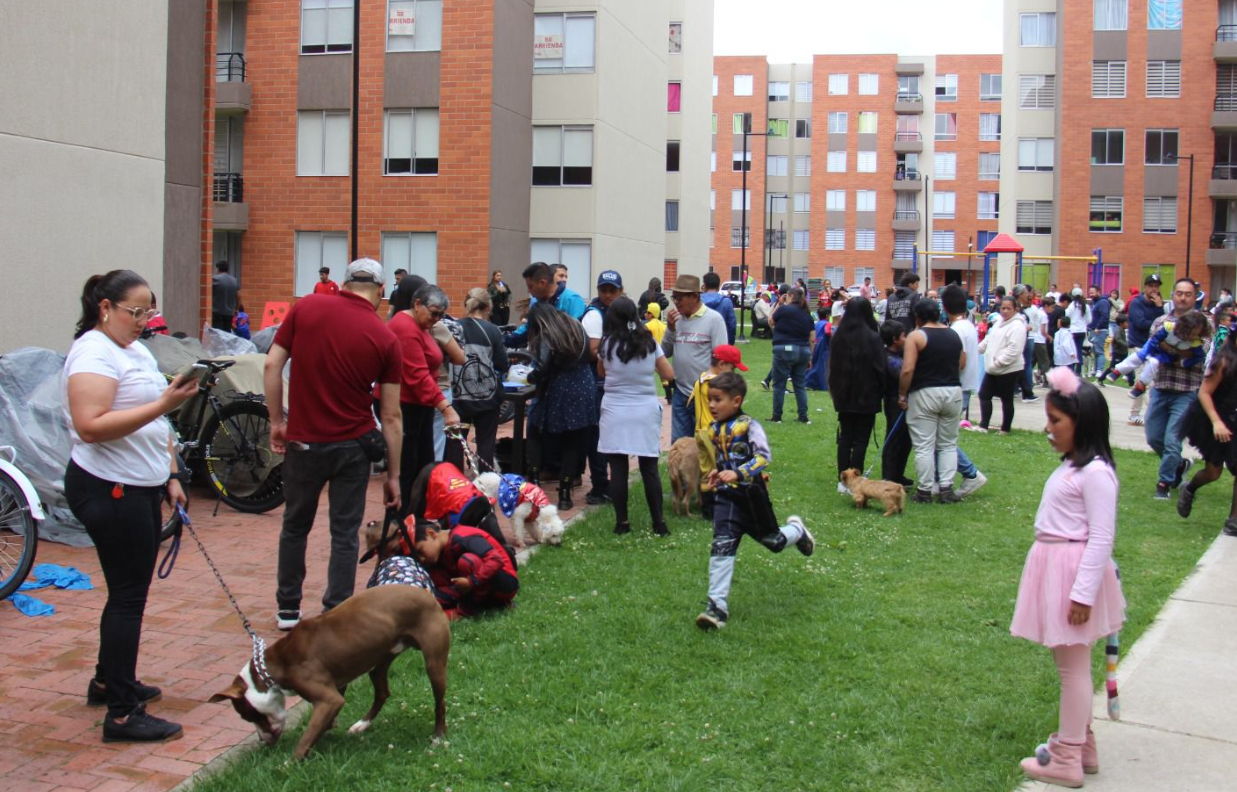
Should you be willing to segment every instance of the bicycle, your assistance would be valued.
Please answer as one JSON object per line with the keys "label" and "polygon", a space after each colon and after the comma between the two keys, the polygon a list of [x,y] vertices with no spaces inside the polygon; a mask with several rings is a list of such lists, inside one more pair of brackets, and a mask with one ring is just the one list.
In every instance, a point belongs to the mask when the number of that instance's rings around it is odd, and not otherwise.
{"label": "bicycle", "polygon": [[0,446],[0,600],[7,598],[25,581],[34,563],[38,545],[37,523],[47,518],[33,485],[16,465],[16,450],[10,446]]}

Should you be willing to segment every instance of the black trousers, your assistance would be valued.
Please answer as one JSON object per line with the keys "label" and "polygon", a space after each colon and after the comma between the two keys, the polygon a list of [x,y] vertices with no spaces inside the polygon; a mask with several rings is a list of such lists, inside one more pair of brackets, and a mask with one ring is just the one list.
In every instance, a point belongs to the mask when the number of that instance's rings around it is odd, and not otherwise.
{"label": "black trousers", "polygon": [[434,462],[433,423],[435,407],[401,403],[403,430],[400,463],[400,488],[402,517],[409,513],[410,496],[412,485],[424,466]]}
{"label": "black trousers", "polygon": [[[475,429],[474,439],[478,457],[491,468],[495,468],[495,456],[496,438],[499,422],[499,409],[473,415],[467,419]],[[464,450],[460,442],[448,437],[444,452],[444,459],[464,471]],[[463,430],[462,434],[466,441],[471,430]],[[489,470],[483,466],[482,472]]]}
{"label": "black trousers", "polygon": [[898,408],[896,403],[891,404],[887,403],[885,407],[886,429],[887,436],[882,447],[882,479],[904,484],[906,480],[905,472],[912,446],[904,411]]}
{"label": "black trousers", "polygon": [[570,491],[572,479],[582,471],[581,460],[582,451],[586,446],[588,428],[556,433],[538,432],[534,435],[530,433],[530,449],[533,460],[533,466],[543,487],[548,484],[544,479],[544,471],[549,467],[558,467],[560,482],[560,487]]}
{"label": "black trousers", "polygon": [[867,447],[870,440],[875,421],[875,414],[842,412],[838,414],[839,427],[837,437],[837,460],[839,481],[842,472],[855,467],[862,475],[864,471]]}
{"label": "black trousers", "polygon": [[1014,395],[1020,381],[1025,374],[1020,370],[999,375],[985,374],[979,392],[979,397],[981,408],[981,428],[988,429],[993,409],[992,403],[994,396],[1001,400],[1003,411],[1001,430],[1007,432],[1011,430],[1014,412]]}
{"label": "black trousers", "polygon": [[211,318],[211,326],[215,329],[227,332],[232,332],[232,315],[228,314],[220,314],[212,313]]}
{"label": "black trousers", "polygon": [[108,591],[100,622],[100,641],[96,677],[106,685],[108,713],[113,719],[126,716],[141,704],[136,687],[136,668],[144,611],[156,563],[161,525],[160,503],[166,492],[164,487],[124,487],[122,498],[113,498],[114,483],[98,478],[71,461],[65,473],[65,494],[73,514],[82,522],[95,545]]}
{"label": "black trousers", "polygon": [[[599,494],[606,494],[609,490],[609,461],[606,455],[598,452],[599,434],[599,426],[593,426],[586,429],[587,457],[592,491]],[[599,384],[596,390],[597,407],[599,415],[604,390]]]}
{"label": "black trousers", "polygon": [[[609,492],[616,514],[616,523],[629,523],[628,500],[629,456],[617,454],[607,454],[610,470]],[[645,498],[650,513],[653,527],[664,523],[662,482],[658,471],[658,457],[637,457],[639,470],[645,490]]]}

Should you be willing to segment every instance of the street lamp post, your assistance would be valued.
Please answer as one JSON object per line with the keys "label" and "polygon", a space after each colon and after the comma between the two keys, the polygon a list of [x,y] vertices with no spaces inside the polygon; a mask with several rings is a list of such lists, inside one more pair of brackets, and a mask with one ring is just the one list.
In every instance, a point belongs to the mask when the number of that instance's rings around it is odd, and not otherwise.
{"label": "street lamp post", "polygon": [[1190,268],[1192,241],[1192,221],[1193,199],[1194,165],[1195,155],[1177,155],[1177,160],[1188,159],[1190,163],[1188,185],[1187,210],[1187,245],[1185,263],[1185,277],[1190,278]]}
{"label": "street lamp post", "polygon": [[741,205],[741,226],[740,230],[741,240],[740,287],[740,311],[738,331],[736,342],[747,342],[744,330],[745,318],[746,288],[747,267],[746,262],[746,251],[748,246],[747,213],[748,200],[747,183],[747,175],[750,165],[748,158],[748,136],[766,136],[768,133],[753,133],[750,129],[750,121],[745,113],[743,124],[743,151],[741,163],[742,172]]}

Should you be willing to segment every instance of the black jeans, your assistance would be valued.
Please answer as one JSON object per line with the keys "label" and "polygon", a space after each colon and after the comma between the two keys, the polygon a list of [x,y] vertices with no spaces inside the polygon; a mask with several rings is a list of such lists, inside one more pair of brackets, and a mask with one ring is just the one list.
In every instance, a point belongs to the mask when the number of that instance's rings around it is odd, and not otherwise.
{"label": "black jeans", "polygon": [[905,472],[912,446],[906,419],[904,412],[898,408],[896,403],[892,404],[887,403],[884,412],[886,419],[886,430],[887,436],[882,447],[882,479],[904,484],[907,480]]}
{"label": "black jeans", "polygon": [[100,645],[95,677],[106,685],[108,714],[115,719],[126,716],[141,704],[136,687],[136,668],[144,610],[156,563],[161,525],[160,501],[165,497],[166,487],[124,487],[123,498],[113,498],[113,483],[98,478],[71,461],[65,473],[65,494],[73,514],[82,522],[95,545],[108,591],[100,622]]}
{"label": "black jeans", "polygon": [[227,332],[232,332],[232,315],[228,314],[220,314],[212,313],[211,318],[211,326],[215,329]]}
{"label": "black jeans", "polygon": [[[598,452],[599,436],[599,426],[595,425],[584,430],[587,434],[587,458],[591,483],[591,491],[598,494],[607,494],[610,486],[609,477],[609,461],[606,455]],[[597,406],[599,415],[602,400],[604,396],[604,389],[599,383],[596,389]]]}
{"label": "black jeans", "polygon": [[325,609],[334,608],[353,594],[358,559],[358,534],[364,513],[366,492],[371,464],[355,440],[335,443],[311,444],[307,450],[289,441],[282,470],[286,502],[278,549],[277,600],[279,610],[298,610],[301,604],[303,583],[306,572],[305,554],[308,536],[312,528],[322,490],[328,486],[331,545],[327,587],[322,600]]}
{"label": "black jeans", "polygon": [[[617,454],[607,454],[610,467],[609,493],[615,510],[617,523],[629,523],[628,498],[629,456]],[[658,457],[637,457],[641,478],[645,488],[645,496],[653,526],[664,525],[662,484],[658,470]]]}
{"label": "black jeans", "polygon": [[1001,430],[1007,432],[1011,430],[1014,413],[1014,395],[1023,376],[1023,372],[1021,370],[998,375],[985,374],[980,387],[979,396],[981,407],[981,428],[988,429],[993,410],[992,400],[994,396],[1001,400],[1003,412]]}
{"label": "black jeans", "polygon": [[[530,447],[534,461],[534,467],[543,488],[549,485],[544,479],[544,473],[547,467],[558,467],[560,482],[560,491],[570,492],[572,479],[582,472],[581,459],[581,450],[585,447],[589,427],[560,433],[538,432],[535,436],[529,435]],[[557,455],[557,465],[547,464],[551,462],[551,454]]]}
{"label": "black jeans", "polygon": [[403,430],[400,463],[400,476],[401,512],[404,517],[408,514],[412,484],[425,466],[434,463],[434,448],[433,419],[435,407],[405,403],[401,403]]}
{"label": "black jeans", "polygon": [[857,469],[862,476],[864,472],[867,446],[870,441],[875,421],[875,414],[840,412],[838,416],[839,425],[837,437],[837,460],[839,481],[842,472],[851,468]]}

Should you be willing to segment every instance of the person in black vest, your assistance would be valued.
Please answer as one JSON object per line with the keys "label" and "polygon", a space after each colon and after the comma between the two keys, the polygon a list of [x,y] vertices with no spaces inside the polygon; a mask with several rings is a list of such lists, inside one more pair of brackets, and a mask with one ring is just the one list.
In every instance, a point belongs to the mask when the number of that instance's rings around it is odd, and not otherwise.
{"label": "person in black vest", "polygon": [[916,272],[908,272],[901,278],[901,284],[892,296],[886,300],[885,320],[896,320],[903,324],[908,334],[912,333],[916,328],[914,307],[921,298],[918,289],[920,279]]}
{"label": "person in black vest", "polygon": [[[596,386],[597,408],[599,412],[604,394],[604,376],[599,373],[596,367],[607,309],[624,292],[621,275],[613,270],[605,270],[597,278],[597,297],[590,303],[581,320],[589,344],[589,356]],[[599,428],[593,425],[588,434],[586,449],[592,487],[586,495],[586,502],[590,505],[600,505],[610,501],[608,461],[605,455],[598,452]]]}

